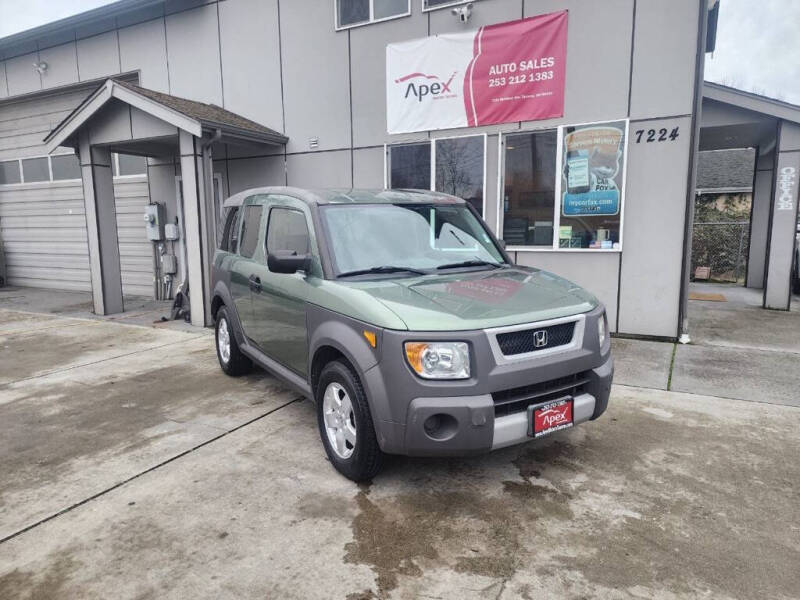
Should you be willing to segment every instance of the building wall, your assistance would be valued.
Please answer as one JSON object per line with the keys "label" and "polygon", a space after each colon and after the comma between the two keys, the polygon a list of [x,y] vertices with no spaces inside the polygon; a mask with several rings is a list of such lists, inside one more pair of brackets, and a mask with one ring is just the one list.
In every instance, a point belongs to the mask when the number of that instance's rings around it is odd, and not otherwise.
{"label": "building wall", "polygon": [[[215,168],[224,178],[226,192],[233,193],[256,185],[341,186],[383,187],[385,144],[478,132],[487,132],[486,219],[495,228],[498,200],[500,133],[608,120],[631,119],[622,252],[519,251],[515,255],[519,263],[550,268],[592,290],[608,307],[612,328],[624,333],[676,337],[690,142],[690,132],[700,0],[606,0],[592,3],[579,0],[483,0],[475,3],[472,19],[464,26],[446,9],[422,12],[420,0],[411,0],[411,16],[336,32],[331,0],[234,0],[201,2],[188,0],[169,15],[159,6],[81,36],[46,47],[25,48],[25,56],[7,58],[0,69],[0,95],[25,93],[96,77],[139,69],[143,86],[220,105],[285,133],[290,140],[283,154],[277,151],[255,154],[230,148],[216,154]],[[565,112],[563,118],[479,128],[390,136],[386,134],[385,51],[387,43],[453,31],[474,30],[481,26],[565,9],[569,10]],[[635,143],[633,132],[655,126],[681,130],[677,141],[659,144]],[[40,58],[53,62],[45,75],[38,76],[29,64]]]}

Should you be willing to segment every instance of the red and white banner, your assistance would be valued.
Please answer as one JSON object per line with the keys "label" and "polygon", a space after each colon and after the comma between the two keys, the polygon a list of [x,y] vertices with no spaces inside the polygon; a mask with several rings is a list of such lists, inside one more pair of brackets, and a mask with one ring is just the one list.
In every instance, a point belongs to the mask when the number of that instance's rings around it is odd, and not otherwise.
{"label": "red and white banner", "polygon": [[387,45],[387,129],[390,134],[545,119],[563,116],[567,33],[567,11],[554,13],[483,27],[476,32],[445,34]]}

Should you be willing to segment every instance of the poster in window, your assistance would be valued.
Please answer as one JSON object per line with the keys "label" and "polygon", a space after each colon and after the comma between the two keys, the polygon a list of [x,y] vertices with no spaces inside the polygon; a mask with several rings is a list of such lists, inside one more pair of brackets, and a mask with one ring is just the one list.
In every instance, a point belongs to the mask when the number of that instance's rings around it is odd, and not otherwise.
{"label": "poster in window", "polygon": [[608,124],[568,127],[564,128],[562,163],[562,216],[567,217],[593,217],[618,215],[620,211],[623,181],[625,130],[625,122],[617,122]]}

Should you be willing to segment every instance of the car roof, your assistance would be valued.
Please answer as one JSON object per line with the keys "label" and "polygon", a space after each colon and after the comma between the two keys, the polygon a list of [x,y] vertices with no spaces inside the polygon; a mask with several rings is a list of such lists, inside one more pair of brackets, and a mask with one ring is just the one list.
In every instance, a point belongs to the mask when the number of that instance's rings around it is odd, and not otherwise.
{"label": "car roof", "polygon": [[426,204],[433,203],[462,204],[466,202],[462,199],[451,195],[429,190],[405,189],[308,189],[294,187],[278,186],[268,186],[248,189],[231,196],[224,203],[225,207],[241,206],[246,198],[253,196],[270,194],[290,196],[305,202],[310,205],[343,204]]}

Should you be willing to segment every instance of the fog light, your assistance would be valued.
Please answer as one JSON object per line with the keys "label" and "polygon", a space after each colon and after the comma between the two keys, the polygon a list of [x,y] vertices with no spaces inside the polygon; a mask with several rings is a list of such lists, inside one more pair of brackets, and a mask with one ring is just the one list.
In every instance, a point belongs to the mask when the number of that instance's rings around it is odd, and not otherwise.
{"label": "fog light", "polygon": [[427,436],[432,439],[438,441],[445,441],[454,437],[458,429],[458,421],[452,415],[444,413],[438,413],[430,416],[423,422],[423,428]]}
{"label": "fog light", "polygon": [[436,433],[441,425],[441,418],[439,414],[435,414],[427,418],[424,423],[424,427],[425,431],[428,435],[432,435]]}

